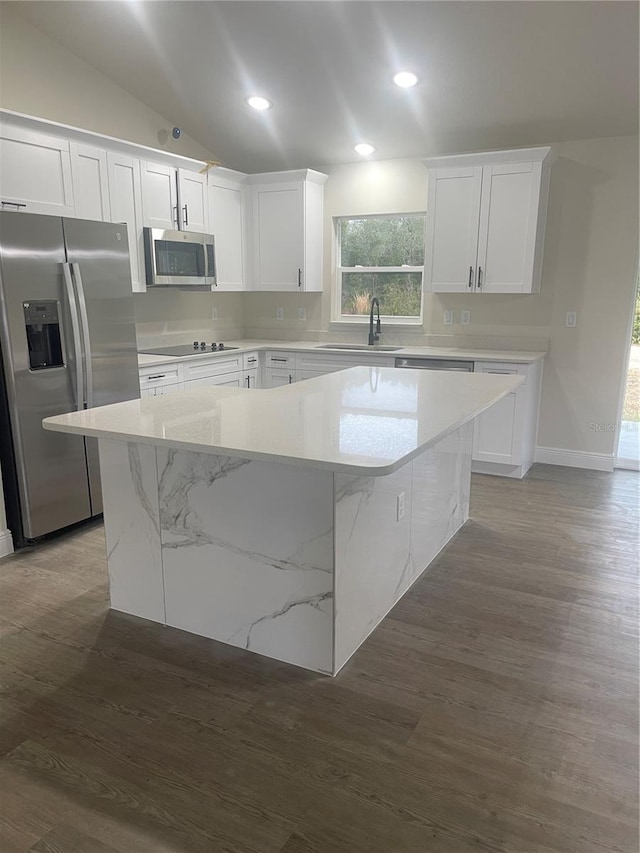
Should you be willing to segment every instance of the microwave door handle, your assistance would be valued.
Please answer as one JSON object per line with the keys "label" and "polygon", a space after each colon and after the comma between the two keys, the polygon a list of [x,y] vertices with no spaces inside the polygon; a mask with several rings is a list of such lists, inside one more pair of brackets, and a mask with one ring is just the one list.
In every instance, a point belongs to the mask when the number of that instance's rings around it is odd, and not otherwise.
{"label": "microwave door handle", "polygon": [[82,411],[84,407],[84,374],[82,364],[82,349],[77,302],[74,290],[71,274],[70,264],[66,262],[62,264],[63,270],[63,274],[69,307],[71,320],[74,354],[74,359],[76,374],[76,406],[78,411]]}
{"label": "microwave door handle", "polygon": [[87,408],[93,407],[94,401],[93,374],[92,369],[91,348],[88,318],[85,295],[82,279],[80,267],[79,263],[71,263],[71,269],[76,286],[83,342],[83,350],[85,370],[86,392],[86,402]]}
{"label": "microwave door handle", "polygon": [[[215,243],[211,243],[204,246],[205,254],[206,275],[212,284],[216,284],[216,271],[215,248]],[[209,253],[208,248],[209,244],[211,247],[211,253]],[[211,269],[208,265],[211,258]]]}

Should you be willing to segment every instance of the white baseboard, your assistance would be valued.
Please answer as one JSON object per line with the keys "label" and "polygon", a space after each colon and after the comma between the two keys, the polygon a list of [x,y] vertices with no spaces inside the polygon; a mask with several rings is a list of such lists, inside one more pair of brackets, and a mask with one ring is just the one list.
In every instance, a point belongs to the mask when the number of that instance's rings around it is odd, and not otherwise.
{"label": "white baseboard", "polygon": [[588,453],[557,448],[537,447],[535,453],[535,462],[554,465],[580,468],[601,471],[612,472],[614,468],[614,458],[613,454]]}
{"label": "white baseboard", "polygon": [[13,541],[11,533],[9,530],[0,530],[0,558],[7,556],[14,551],[13,545]]}

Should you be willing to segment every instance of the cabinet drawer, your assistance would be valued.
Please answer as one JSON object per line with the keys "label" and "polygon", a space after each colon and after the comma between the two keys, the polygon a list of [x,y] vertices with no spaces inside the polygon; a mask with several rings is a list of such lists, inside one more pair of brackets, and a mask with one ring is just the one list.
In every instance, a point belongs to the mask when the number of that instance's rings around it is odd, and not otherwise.
{"label": "cabinet drawer", "polygon": [[284,351],[268,351],[266,354],[265,363],[265,367],[284,368],[295,369],[296,361],[296,353]]}
{"label": "cabinet drawer", "polygon": [[140,372],[140,383],[141,391],[143,391],[165,385],[177,385],[179,381],[178,366],[173,364],[166,367],[157,366],[153,368],[148,368]]}
{"label": "cabinet drawer", "polygon": [[243,370],[253,370],[258,368],[259,364],[259,358],[257,352],[243,353]]}
{"label": "cabinet drawer", "polygon": [[229,373],[240,372],[242,369],[242,355],[229,358],[213,358],[202,361],[184,363],[183,367],[184,371],[183,378],[185,382],[201,378],[223,375]]}
{"label": "cabinet drawer", "polygon": [[240,373],[234,373],[232,374],[223,374],[216,376],[205,376],[190,380],[185,382],[185,388],[190,389],[200,387],[227,386],[232,387],[241,387],[242,383],[242,378]]}
{"label": "cabinet drawer", "polygon": [[520,387],[521,388],[527,384],[528,369],[528,365],[502,362],[475,362],[474,371],[478,373],[484,373],[504,375],[519,375],[524,377],[524,381]]}
{"label": "cabinet drawer", "polygon": [[297,369],[312,371],[319,374],[333,372],[357,366],[393,367],[394,362],[393,358],[373,356],[367,353],[361,356],[353,353],[342,355],[318,355],[305,353],[299,355]]}

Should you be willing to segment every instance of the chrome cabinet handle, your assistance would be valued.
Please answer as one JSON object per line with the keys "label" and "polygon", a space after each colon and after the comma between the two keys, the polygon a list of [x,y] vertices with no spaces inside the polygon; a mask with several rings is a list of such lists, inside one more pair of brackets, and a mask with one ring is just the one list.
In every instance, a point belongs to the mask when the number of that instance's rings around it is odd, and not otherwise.
{"label": "chrome cabinet handle", "polygon": [[298,268],[298,287],[301,288],[302,282],[302,272],[301,268]]}
{"label": "chrome cabinet handle", "polygon": [[27,207],[26,203],[21,203],[9,201],[1,200],[0,204],[3,209],[6,205],[17,208],[25,208]]}
{"label": "chrome cabinet handle", "polygon": [[188,208],[186,203],[183,208],[184,214],[184,225],[188,225]]}
{"label": "chrome cabinet handle", "polygon": [[292,384],[292,376],[293,375],[289,374],[289,384]]}
{"label": "chrome cabinet handle", "polygon": [[480,289],[482,285],[482,268],[478,266],[478,289]]}
{"label": "chrome cabinet handle", "polygon": [[71,263],[71,271],[76,284],[79,312],[82,330],[84,359],[85,365],[86,397],[87,408],[92,408],[94,395],[91,352],[91,348],[88,317],[85,296],[79,263]]}
{"label": "chrome cabinet handle", "polygon": [[256,359],[254,358],[250,358],[249,360],[248,358],[248,363],[252,364],[256,362]]}
{"label": "chrome cabinet handle", "polygon": [[469,271],[469,276],[468,287],[472,289],[473,283],[473,268],[474,267],[470,266]]}
{"label": "chrome cabinet handle", "polygon": [[152,380],[156,380],[160,379],[165,378],[166,374],[160,374],[158,375],[150,375],[146,377],[148,381]]}
{"label": "chrome cabinet handle", "polygon": [[78,412],[84,410],[84,374],[82,368],[82,351],[78,318],[77,303],[73,287],[70,267],[70,263],[62,263],[63,273],[70,309],[76,373],[76,404]]}
{"label": "chrome cabinet handle", "polygon": [[178,206],[177,204],[174,206],[172,206],[172,211],[176,212],[175,213],[173,217],[173,220],[175,224],[176,228],[179,228],[179,217]]}
{"label": "chrome cabinet handle", "polygon": [[286,363],[287,361],[287,359],[286,358],[282,358],[272,357],[270,360],[273,362]]}

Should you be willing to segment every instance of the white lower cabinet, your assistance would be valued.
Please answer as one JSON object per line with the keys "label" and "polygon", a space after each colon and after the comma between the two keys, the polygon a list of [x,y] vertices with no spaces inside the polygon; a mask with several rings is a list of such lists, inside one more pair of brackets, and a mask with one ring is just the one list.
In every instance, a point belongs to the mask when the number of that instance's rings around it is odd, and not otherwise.
{"label": "white lower cabinet", "polygon": [[180,389],[180,384],[179,367],[177,363],[167,363],[162,365],[142,368],[140,370],[140,379],[141,397],[147,397],[160,396],[170,391],[176,391]]}
{"label": "white lower cabinet", "polygon": [[212,386],[217,386],[242,387],[242,376],[238,373],[231,373],[220,375],[204,376],[196,379],[186,380],[183,388],[188,389],[199,387]]}
{"label": "white lower cabinet", "polygon": [[263,384],[265,388],[271,388],[294,383],[298,378],[296,368],[296,353],[285,351],[266,351],[264,358]]}
{"label": "white lower cabinet", "polygon": [[541,363],[521,364],[490,362],[475,362],[475,372],[523,376],[526,381],[475,419],[473,453],[473,470],[478,473],[486,473],[520,478],[526,474],[534,459],[541,380]]}

